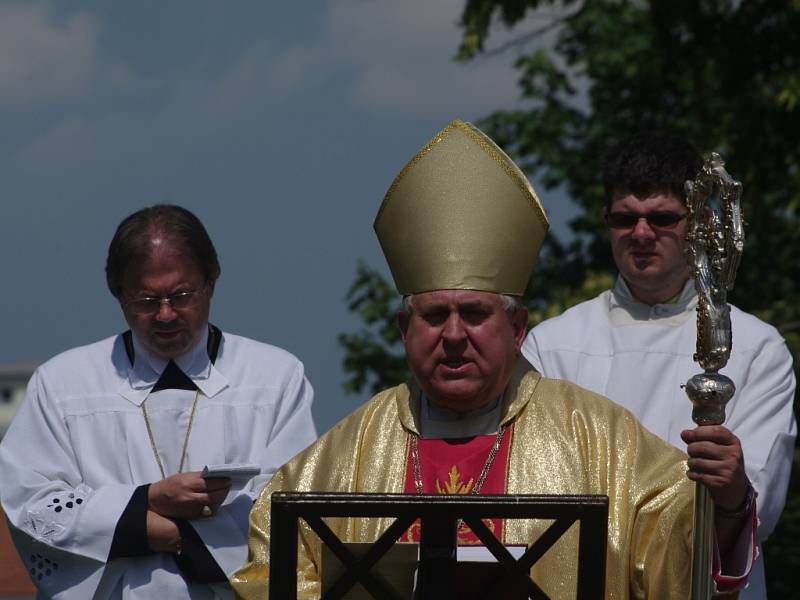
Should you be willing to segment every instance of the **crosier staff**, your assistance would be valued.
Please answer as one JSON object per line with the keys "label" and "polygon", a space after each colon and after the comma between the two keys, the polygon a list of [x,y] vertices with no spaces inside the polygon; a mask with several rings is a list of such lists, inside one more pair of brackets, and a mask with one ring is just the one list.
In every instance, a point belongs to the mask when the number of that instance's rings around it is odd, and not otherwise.
{"label": "crosier staff", "polygon": [[[693,405],[692,418],[697,425],[716,425],[725,422],[725,406],[735,392],[735,385],[731,379],[719,373],[730,357],[732,341],[730,311],[727,301],[727,292],[732,289],[743,249],[744,236],[740,199],[742,186],[729,175],[719,154],[711,153],[694,180],[686,182],[688,221],[686,252],[698,296],[697,315],[697,343],[694,359],[704,369],[703,373],[695,375],[685,384],[685,390]],[[695,500],[691,600],[706,600],[711,597],[711,555],[714,515],[714,506],[707,488],[697,481]],[[718,202],[714,201],[715,190]]]}

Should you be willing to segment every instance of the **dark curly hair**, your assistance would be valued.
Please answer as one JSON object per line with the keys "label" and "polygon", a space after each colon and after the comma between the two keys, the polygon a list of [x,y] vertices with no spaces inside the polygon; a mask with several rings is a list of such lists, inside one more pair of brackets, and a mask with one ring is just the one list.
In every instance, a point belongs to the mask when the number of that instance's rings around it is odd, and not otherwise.
{"label": "dark curly hair", "polygon": [[147,256],[152,248],[150,241],[155,235],[159,234],[187,252],[203,273],[207,282],[214,283],[222,273],[215,248],[202,222],[190,211],[182,207],[174,205],[157,205],[139,210],[127,217],[120,223],[110,244],[105,269],[108,288],[117,299],[122,298],[122,282],[126,270],[132,261]]}
{"label": "dark curly hair", "polygon": [[670,193],[685,202],[684,182],[695,178],[702,165],[702,158],[695,148],[685,139],[671,134],[659,132],[648,132],[638,134],[624,139],[610,149],[604,157],[602,165],[602,175],[607,209],[609,208],[615,194],[632,194],[640,199],[661,193]]}

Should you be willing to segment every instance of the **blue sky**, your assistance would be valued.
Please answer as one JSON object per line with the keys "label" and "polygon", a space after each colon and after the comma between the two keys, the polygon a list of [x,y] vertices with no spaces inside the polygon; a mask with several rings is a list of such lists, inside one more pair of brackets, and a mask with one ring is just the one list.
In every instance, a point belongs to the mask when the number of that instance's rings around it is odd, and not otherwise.
{"label": "blue sky", "polygon": [[[107,245],[119,220],[142,206],[164,202],[183,204],[203,219],[217,247],[223,270],[212,305],[212,321],[227,330],[284,347],[302,359],[316,392],[315,418],[323,431],[366,398],[344,395],[338,334],[360,327],[343,302],[359,258],[388,274],[371,224],[388,184],[417,149],[454,117],[475,121],[496,109],[514,107],[520,101],[508,52],[464,65],[451,60],[458,46],[461,0],[319,0],[315,2],[34,2],[0,2],[0,270],[4,283],[0,301],[0,362],[42,361],[63,350],[111,335],[126,328],[119,309],[105,287],[103,269]],[[563,196],[538,189],[558,233],[574,210]],[[493,43],[500,44],[509,34],[497,30]]]}

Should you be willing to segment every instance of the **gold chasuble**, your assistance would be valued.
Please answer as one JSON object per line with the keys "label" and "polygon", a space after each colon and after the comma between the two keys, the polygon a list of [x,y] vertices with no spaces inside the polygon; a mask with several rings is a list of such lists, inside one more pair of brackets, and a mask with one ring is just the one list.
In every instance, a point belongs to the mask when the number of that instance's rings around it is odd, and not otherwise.
{"label": "gold chasuble", "polygon": [[[521,358],[504,395],[501,422],[507,428],[501,443],[508,448],[498,453],[490,475],[501,474],[500,489],[487,482],[481,492],[519,494],[602,494],[610,497],[605,597],[617,599],[635,598],[686,599],[689,595],[693,485],[685,476],[685,455],[642,428],[628,411],[600,396],[565,381],[544,379]],[[399,493],[410,490],[410,440],[420,432],[420,390],[413,384],[404,384],[382,392],[340,422],[315,443],[280,469],[261,495],[250,515],[249,560],[231,581],[238,594],[246,599],[267,598],[269,579],[270,494],[277,490]],[[574,599],[578,534],[576,525],[532,568],[531,577],[553,598]],[[311,599],[320,597],[320,541],[301,520],[297,577],[300,598]],[[439,471],[425,463],[430,447],[421,439],[420,460],[425,492],[435,491],[437,483],[443,491],[464,491],[476,469],[450,474],[451,466],[441,462]],[[390,524],[392,519],[325,519],[336,534],[345,542],[374,541]],[[541,535],[550,522],[509,520],[502,524],[501,539],[506,544],[530,544]],[[476,451],[481,466],[487,453]]]}

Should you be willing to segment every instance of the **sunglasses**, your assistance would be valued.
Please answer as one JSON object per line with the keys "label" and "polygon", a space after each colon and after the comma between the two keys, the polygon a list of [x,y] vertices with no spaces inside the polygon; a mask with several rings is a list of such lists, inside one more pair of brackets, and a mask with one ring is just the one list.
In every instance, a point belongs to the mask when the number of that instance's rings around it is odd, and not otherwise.
{"label": "sunglasses", "polygon": [[606,213],[605,218],[606,223],[610,228],[617,229],[631,229],[635,227],[640,219],[645,219],[649,227],[653,229],[666,230],[675,228],[679,222],[686,218],[687,213],[662,212],[657,211],[643,214],[628,212],[614,212]]}

